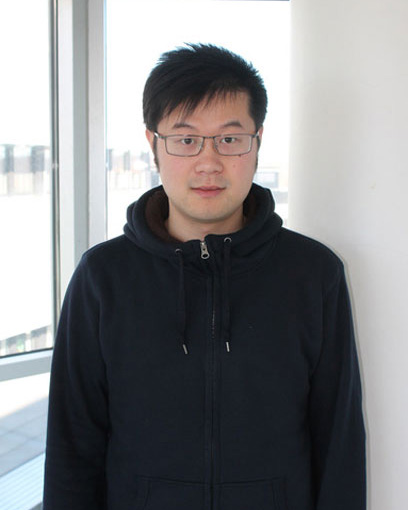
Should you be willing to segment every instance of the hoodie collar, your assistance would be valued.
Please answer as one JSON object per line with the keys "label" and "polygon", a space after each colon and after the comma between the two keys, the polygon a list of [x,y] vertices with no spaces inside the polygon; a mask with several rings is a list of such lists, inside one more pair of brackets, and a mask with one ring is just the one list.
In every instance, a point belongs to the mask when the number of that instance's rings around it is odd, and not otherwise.
{"label": "hoodie collar", "polygon": [[[194,260],[200,257],[200,240],[194,240],[183,242],[171,237],[164,226],[169,213],[168,199],[161,185],[148,191],[128,207],[127,214],[127,222],[124,228],[124,233],[130,241],[151,254],[170,260],[177,264],[176,248],[182,250],[185,263],[188,267],[190,262],[194,265]],[[217,235],[213,234],[206,236],[205,240],[211,255],[223,252],[224,239],[228,237],[231,241],[231,257],[232,271],[241,270],[246,266],[251,265],[251,260],[259,259],[262,255],[263,247],[271,241],[278,233],[282,224],[281,218],[274,212],[275,204],[270,190],[253,183],[250,191],[244,203],[244,213],[247,218],[246,225],[239,231],[225,235]]]}

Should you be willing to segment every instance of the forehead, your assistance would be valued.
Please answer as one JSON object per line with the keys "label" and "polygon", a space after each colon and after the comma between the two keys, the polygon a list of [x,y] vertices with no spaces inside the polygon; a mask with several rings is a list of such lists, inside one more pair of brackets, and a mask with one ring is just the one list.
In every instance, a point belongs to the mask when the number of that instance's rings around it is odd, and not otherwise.
{"label": "forehead", "polygon": [[178,129],[189,128],[198,130],[203,129],[219,129],[225,127],[233,127],[246,129],[250,130],[254,129],[254,121],[250,115],[249,100],[249,95],[245,92],[238,92],[225,95],[219,95],[210,99],[206,98],[202,101],[193,109],[189,109],[187,104],[180,105],[173,111],[159,122],[160,129]]}

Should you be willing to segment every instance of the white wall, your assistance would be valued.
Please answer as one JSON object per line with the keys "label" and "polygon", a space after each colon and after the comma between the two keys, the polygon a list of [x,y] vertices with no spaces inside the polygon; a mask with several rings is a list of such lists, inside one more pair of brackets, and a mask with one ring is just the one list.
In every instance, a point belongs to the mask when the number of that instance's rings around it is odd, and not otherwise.
{"label": "white wall", "polygon": [[325,242],[345,260],[352,296],[363,380],[368,441],[369,480],[369,510],[402,510],[408,507],[408,192],[408,0],[292,0],[292,93],[289,226]]}

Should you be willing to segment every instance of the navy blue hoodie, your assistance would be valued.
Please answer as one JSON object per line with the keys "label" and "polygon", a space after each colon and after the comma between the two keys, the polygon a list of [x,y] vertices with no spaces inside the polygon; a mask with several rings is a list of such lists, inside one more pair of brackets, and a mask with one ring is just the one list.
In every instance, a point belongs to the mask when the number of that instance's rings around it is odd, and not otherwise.
{"label": "navy blue hoodie", "polygon": [[169,209],[167,199],[161,187],[151,190],[129,207],[125,235],[93,247],[84,255],[70,283],[64,303],[55,346],[51,381],[44,501],[44,510],[365,510],[365,437],[361,406],[361,388],[349,301],[342,263],[326,246],[282,227],[270,191],[254,184],[244,206],[248,220],[244,229],[229,235],[208,235],[203,243],[198,240],[181,243],[169,237],[163,225]]}

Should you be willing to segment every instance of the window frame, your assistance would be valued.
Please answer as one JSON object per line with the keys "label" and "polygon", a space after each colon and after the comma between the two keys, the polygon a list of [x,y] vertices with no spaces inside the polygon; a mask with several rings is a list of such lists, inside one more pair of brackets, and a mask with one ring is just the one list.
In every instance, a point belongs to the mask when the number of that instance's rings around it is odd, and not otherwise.
{"label": "window frame", "polygon": [[[53,302],[52,325],[54,336],[59,317],[62,300],[73,272],[83,252],[93,245],[106,239],[106,204],[107,200],[106,181],[105,112],[105,0],[49,0],[50,44],[51,135],[52,215]],[[0,381],[30,376],[50,372],[53,349],[0,357]]]}

